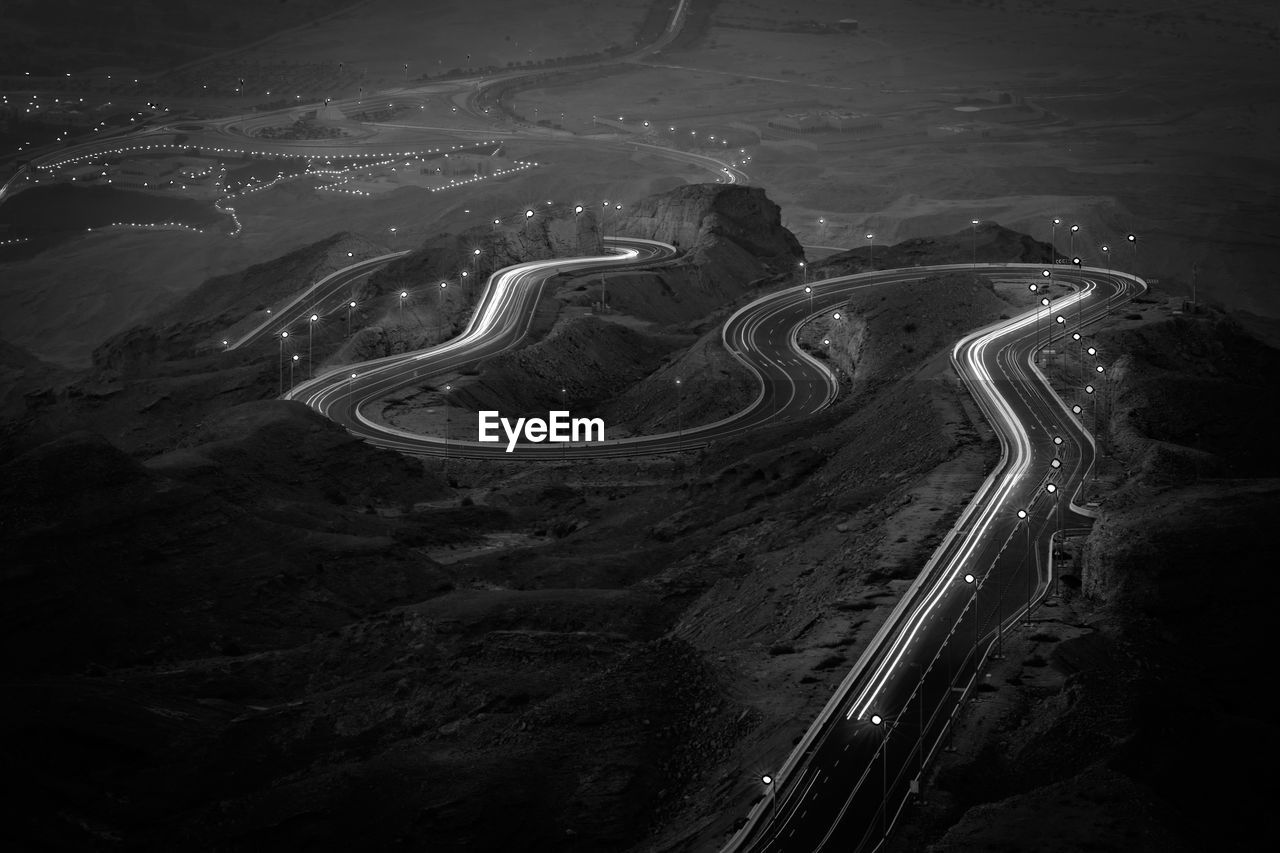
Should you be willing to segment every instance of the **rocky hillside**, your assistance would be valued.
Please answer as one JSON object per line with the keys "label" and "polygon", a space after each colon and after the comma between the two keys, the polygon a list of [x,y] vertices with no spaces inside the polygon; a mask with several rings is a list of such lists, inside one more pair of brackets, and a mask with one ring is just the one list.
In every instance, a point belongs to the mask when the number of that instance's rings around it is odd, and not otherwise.
{"label": "rocky hillside", "polygon": [[[670,243],[686,254],[680,263],[669,265],[660,272],[617,273],[608,275],[607,298],[611,309],[664,324],[694,321],[779,276],[795,275],[804,253],[795,237],[781,225],[780,210],[760,188],[717,184],[691,184],[640,200],[627,212],[619,231],[628,235]],[[599,301],[599,288],[592,290],[592,301]]]}
{"label": "rocky hillside", "polygon": [[1279,592],[1269,531],[1280,506],[1280,466],[1266,425],[1258,423],[1256,408],[1280,365],[1280,352],[1259,343],[1222,316],[1201,314],[1127,325],[1099,334],[1099,345],[1113,369],[1114,407],[1105,436],[1103,512],[1086,540],[1074,542],[1061,562],[1063,599],[1039,611],[1034,629],[1013,635],[1006,661],[993,663],[986,699],[971,710],[958,738],[958,757],[943,759],[929,783],[929,805],[912,819],[893,849],[946,852],[991,849],[1255,850],[1270,809],[1264,761],[1277,747],[1275,712],[1259,688],[1258,652],[1269,645],[1270,603]]}
{"label": "rocky hillside", "polygon": [[1005,228],[994,222],[982,222],[975,230],[967,229],[950,234],[924,238],[914,238],[889,246],[875,245],[871,247],[863,246],[823,258],[812,265],[814,274],[824,277],[853,274],[873,269],[889,269],[937,264],[964,263],[975,259],[977,263],[1048,262],[1055,256],[1049,243],[1037,241],[1027,235]]}
{"label": "rocky hillside", "polygon": [[173,306],[105,342],[94,351],[93,362],[96,368],[110,370],[126,377],[138,375],[159,362],[190,358],[217,349],[217,342],[233,334],[244,320],[260,314],[263,310],[342,267],[386,252],[385,248],[360,235],[341,233],[296,250],[269,262],[254,265],[238,272],[209,279]]}
{"label": "rocky hillside", "polygon": [[4,463],[0,499],[6,510],[2,534],[7,557],[4,626],[7,672],[78,671],[92,663],[107,666],[185,658],[225,647],[243,653],[305,638],[367,609],[429,596],[443,581],[429,563],[409,567],[393,554],[396,537],[413,526],[380,520],[376,508],[406,509],[439,493],[441,487],[408,459],[370,447],[299,404],[270,401],[231,408],[209,422],[184,447],[142,464],[93,433],[71,433]]}
{"label": "rocky hillside", "polygon": [[[558,277],[544,313],[556,313],[566,306],[590,306],[651,321],[655,325],[641,332],[590,318],[567,319],[542,341],[480,364],[475,375],[458,378],[451,400],[459,406],[519,413],[543,412],[565,399],[572,402],[575,414],[604,414],[615,435],[679,429],[731,414],[756,395],[748,373],[721,349],[716,324],[727,307],[749,299],[762,288],[792,279],[801,251],[793,235],[781,226],[778,208],[757,188],[715,184],[685,185],[637,202],[619,231],[628,235],[668,242],[684,250],[682,257],[649,270],[607,273],[602,285],[600,275]],[[398,393],[389,397],[385,416],[407,427],[418,421],[420,409],[438,409],[439,397],[431,392],[421,395]],[[579,227],[585,241],[595,235],[591,219]],[[388,269],[389,281],[401,282],[408,273]],[[687,394],[678,394],[675,377],[687,384]],[[540,241],[527,249],[541,252]],[[509,240],[499,232],[493,240]]]}
{"label": "rocky hillside", "polygon": [[446,233],[429,238],[419,249],[387,266],[370,277],[369,283],[374,293],[397,292],[406,287],[417,290],[424,283],[448,282],[452,288],[461,286],[461,271],[468,270],[469,292],[478,291],[478,283],[495,270],[522,262],[554,258],[599,255],[603,252],[595,212],[588,210],[576,215],[572,207],[561,204],[533,208],[535,214],[514,227],[478,228],[459,234]]}
{"label": "rocky hillside", "polygon": [[1280,352],[1258,341],[1229,319],[1217,313],[1178,317],[1100,336],[1097,344],[1112,367],[1109,394],[1114,410],[1112,437],[1149,486],[1170,478],[1175,482],[1191,476],[1232,477],[1280,476],[1280,445],[1274,440],[1274,423],[1257,413],[1258,402],[1273,395],[1274,377],[1280,374]]}

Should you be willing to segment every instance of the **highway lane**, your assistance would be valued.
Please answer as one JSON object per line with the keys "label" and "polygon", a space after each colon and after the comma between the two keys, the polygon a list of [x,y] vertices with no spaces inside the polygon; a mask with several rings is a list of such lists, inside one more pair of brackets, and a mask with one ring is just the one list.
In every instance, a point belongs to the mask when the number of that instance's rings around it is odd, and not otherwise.
{"label": "highway lane", "polygon": [[[414,455],[445,457],[557,459],[571,453],[577,458],[621,457],[692,450],[784,420],[807,417],[827,407],[838,395],[838,379],[828,366],[799,347],[798,330],[812,318],[840,306],[854,290],[919,279],[918,269],[848,276],[815,285],[811,296],[801,284],[762,297],[735,312],[722,327],[722,345],[757,379],[758,393],[742,410],[720,420],[665,433],[586,443],[521,443],[510,453],[502,446],[461,438],[452,430],[448,436],[416,434],[375,422],[362,408],[397,389],[414,385],[439,387],[451,375],[520,341],[546,279],[563,270],[586,270],[604,263],[642,263],[647,259],[637,255],[534,262],[499,271],[491,277],[469,327],[459,338],[421,351],[331,370],[285,395],[303,401],[373,444]],[[648,261],[673,254],[675,249],[650,242],[615,238],[608,243],[637,252],[649,248]]]}
{"label": "highway lane", "polygon": [[409,249],[385,254],[357,262],[333,272],[288,299],[285,303],[266,310],[261,318],[248,330],[225,339],[224,350],[235,350],[264,338],[277,336],[283,331],[294,333],[299,326],[305,327],[312,313],[326,319],[336,312],[346,312],[351,300],[355,283],[395,259],[410,254]]}
{"label": "highway lane", "polygon": [[[779,851],[868,850],[876,848],[906,806],[932,755],[942,746],[963,699],[974,696],[986,662],[1008,627],[1028,615],[1050,588],[1050,541],[1057,530],[1088,526],[1090,513],[1073,501],[1094,462],[1094,441],[1077,415],[1050,388],[1032,358],[1039,338],[1034,310],[965,337],[953,350],[953,364],[1001,438],[1002,458],[797,747],[725,850]],[[1056,276],[1079,286],[1078,293],[1055,302],[1053,311],[1087,326],[1106,314],[1106,292],[1113,308],[1145,288],[1139,280],[1125,274],[1087,268],[1078,274],[1060,273]],[[979,264],[979,271],[1007,278],[1019,266],[1030,283],[1041,269],[1034,265],[1013,265],[1000,271]],[[1058,330],[1057,345],[1077,327],[1075,321]]]}

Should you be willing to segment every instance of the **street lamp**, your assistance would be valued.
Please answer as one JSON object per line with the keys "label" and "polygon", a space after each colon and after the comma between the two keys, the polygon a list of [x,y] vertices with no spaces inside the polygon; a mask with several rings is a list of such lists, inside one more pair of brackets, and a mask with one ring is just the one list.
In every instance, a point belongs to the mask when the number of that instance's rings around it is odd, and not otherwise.
{"label": "street lamp", "polygon": [[[1101,245],[1101,250],[1103,253],[1106,264],[1107,273],[1110,277],[1109,245]],[[1106,306],[1106,311],[1109,316],[1111,296],[1111,291],[1108,290]]]}
{"label": "street lamp", "polygon": [[1080,230],[1080,226],[1077,224],[1073,224],[1070,228],[1071,241],[1070,242],[1070,253],[1074,258],[1074,244],[1075,234]]}
{"label": "street lamp", "polygon": [[352,315],[353,311],[356,306],[356,302],[353,300],[348,303],[348,328],[347,337],[350,338],[352,331],[351,327],[352,325]]}
{"label": "street lamp", "polygon": [[807,270],[805,261],[801,261],[797,264],[802,274],[802,281],[807,282]]}
{"label": "street lamp", "polygon": [[[1060,325],[1065,329],[1065,323],[1066,321],[1064,315],[1059,315],[1055,318],[1055,322]],[[1052,344],[1052,338],[1050,342]],[[1064,335],[1065,337],[1065,330]]]}
{"label": "street lamp", "polygon": [[[1046,492],[1053,497],[1057,514],[1057,522],[1056,533],[1060,538],[1062,529],[1062,509],[1059,490],[1056,483],[1050,482],[1045,485]],[[1055,587],[1056,585],[1056,574],[1055,576]]]}
{"label": "street lamp", "polygon": [[971,220],[973,237],[972,238],[972,244],[973,258],[972,263],[974,272],[976,273],[976,229],[979,223],[978,219]]}
{"label": "street lamp", "polygon": [[[1083,297],[1077,299],[1078,312],[1077,321],[1079,327],[1083,327],[1082,315],[1083,307]],[[1077,275],[1078,277],[1081,270],[1082,262],[1081,258],[1073,255],[1071,263],[1075,266]]]}
{"label": "street lamp", "polygon": [[1082,337],[1081,332],[1077,331],[1072,334],[1072,340],[1077,343],[1079,372],[1080,378],[1083,379],[1083,350]]}
{"label": "street lamp", "polygon": [[1024,559],[1027,565],[1027,595],[1026,624],[1030,626],[1034,584],[1035,568],[1031,558],[1031,525],[1028,509],[1018,509],[1017,516],[1024,526],[1025,534],[1025,550]]}
{"label": "street lamp", "polygon": [[675,378],[675,385],[677,392],[677,404],[678,426],[678,435],[682,437],[683,430],[682,423],[682,382],[680,378]]}
{"label": "street lamp", "polygon": [[807,294],[809,303],[809,309],[812,314],[813,306],[812,288],[806,285],[803,291]]}
{"label": "street lamp", "polygon": [[224,347],[224,351],[229,349],[229,340],[223,338],[222,343]]}
{"label": "street lamp", "polygon": [[1137,239],[1135,234],[1129,233],[1126,238],[1130,245],[1132,250],[1132,270],[1135,276],[1138,271],[1136,258],[1137,248]]}
{"label": "street lamp", "polygon": [[874,268],[874,247],[872,242],[874,234],[868,232],[865,236],[868,242],[869,254],[869,258],[868,265],[870,268]]}
{"label": "street lamp", "polygon": [[448,284],[447,281],[440,281],[437,292],[437,308],[436,312],[437,320],[437,339],[442,339],[443,335],[442,331],[444,314],[443,301]]}
{"label": "street lamp", "polygon": [[283,379],[284,360],[283,359],[283,346],[284,342],[289,336],[288,330],[285,330],[280,332],[279,341],[279,352],[280,394],[282,397],[284,388]]}
{"label": "street lamp", "polygon": [[312,313],[309,318],[308,333],[308,378],[310,379],[313,374],[313,331],[315,323],[319,320],[318,314]]}
{"label": "street lamp", "polygon": [[446,417],[445,444],[445,456],[443,466],[446,470],[449,457],[450,423],[449,393],[452,387],[450,383],[445,385],[444,405]]}
{"label": "street lamp", "polygon": [[401,323],[403,324],[403,312],[404,302],[408,295],[407,291],[402,290],[399,295],[399,311]]}
{"label": "street lamp", "polygon": [[290,381],[289,386],[291,390],[294,385],[294,368],[301,357],[296,353],[292,355],[290,363]]}
{"label": "street lamp", "polygon": [[1056,228],[1061,222],[1060,218],[1056,217],[1052,219],[1051,226],[1051,245],[1053,257],[1051,263],[1056,266],[1057,263],[1056,246]]}

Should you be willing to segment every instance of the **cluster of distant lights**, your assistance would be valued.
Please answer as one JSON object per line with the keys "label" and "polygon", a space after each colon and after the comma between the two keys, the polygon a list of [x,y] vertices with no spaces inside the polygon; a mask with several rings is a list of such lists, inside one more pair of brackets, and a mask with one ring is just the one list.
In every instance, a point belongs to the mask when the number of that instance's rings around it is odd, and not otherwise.
{"label": "cluster of distant lights", "polygon": [[474,177],[461,180],[451,179],[448,185],[431,188],[432,193],[478,182],[490,178],[494,178],[528,169],[540,165],[536,162],[515,161],[517,165],[510,168],[496,170],[488,175],[478,175]]}
{"label": "cluster of distant lights", "polygon": [[[39,93],[33,93],[25,103],[25,107],[20,103],[11,105],[16,109],[22,107],[25,114],[38,113],[72,105],[84,104],[84,98],[70,99],[64,100],[55,97],[52,104],[39,104]],[[64,142],[70,133],[70,129],[63,129],[55,139],[56,142]],[[0,106],[11,106],[7,94],[0,96]],[[92,127],[93,132],[98,132],[108,124],[103,120]],[[22,151],[27,147],[35,144],[28,140],[17,148],[18,153]],[[159,110],[164,109],[158,106],[147,103],[148,108]],[[139,118],[145,117],[144,113],[138,112],[133,115]],[[107,102],[101,105],[98,109],[110,106],[112,102]]]}
{"label": "cluster of distant lights", "polygon": [[[38,164],[38,168],[50,171],[85,161],[140,152],[172,150],[183,151],[195,148],[199,151],[238,157],[297,157],[301,155],[280,151],[250,150],[239,148],[172,143],[155,143],[143,145],[128,145],[66,158],[47,163]],[[447,149],[435,148],[422,151],[382,152],[376,153],[345,153],[334,155],[344,159],[419,157],[434,153],[444,153]],[[451,145],[448,151],[462,150],[501,143],[497,140],[488,140],[468,145]]]}
{"label": "cluster of distant lights", "polygon": [[22,244],[30,241],[30,238],[26,237],[15,237],[2,240],[0,240],[0,247]]}
{"label": "cluster of distant lights", "polygon": [[177,222],[153,222],[149,223],[129,222],[112,222],[105,226],[91,227],[86,228],[87,233],[108,228],[133,228],[149,230],[183,230],[195,233],[204,233],[203,229]]}
{"label": "cluster of distant lights", "polygon": [[282,181],[298,176],[287,175],[281,171],[275,177],[268,181],[263,183],[247,184],[236,192],[227,194],[225,198],[230,199],[240,197],[250,193],[264,190],[276,185]]}
{"label": "cluster of distant lights", "polygon": [[222,207],[222,200],[217,200],[214,205],[215,209],[229,216],[232,220],[234,224],[234,229],[228,236],[236,236],[242,231],[243,227],[233,207]]}

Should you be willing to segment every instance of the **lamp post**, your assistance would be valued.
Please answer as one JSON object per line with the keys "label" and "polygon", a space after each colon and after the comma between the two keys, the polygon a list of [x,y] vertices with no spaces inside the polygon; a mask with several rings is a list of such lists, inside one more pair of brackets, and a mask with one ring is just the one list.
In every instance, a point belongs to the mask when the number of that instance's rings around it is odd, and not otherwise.
{"label": "lamp post", "polygon": [[445,454],[443,468],[447,470],[447,465],[449,458],[450,425],[450,414],[449,395],[452,387],[450,383],[445,385],[444,405],[446,417],[445,444]]}
{"label": "lamp post", "polygon": [[807,282],[807,269],[805,261],[799,261],[798,266],[802,275],[802,282]]}
{"label": "lamp post", "polygon": [[874,269],[874,255],[873,234],[868,232],[865,236],[868,242],[869,256],[869,260],[868,267]]}
{"label": "lamp post", "polygon": [[[1038,350],[1039,343],[1038,338],[1038,331],[1040,307],[1038,303],[1035,310],[1034,331],[1034,335],[1033,350]],[[1034,294],[1038,291],[1039,287],[1034,281],[1028,285],[1028,289]]]}
{"label": "lamp post", "polygon": [[1034,587],[1035,568],[1032,559],[1031,543],[1030,516],[1027,509],[1018,509],[1017,516],[1023,524],[1025,532],[1025,553],[1024,558],[1027,564],[1027,593],[1026,624],[1031,625],[1031,615]]}
{"label": "lamp post", "polygon": [[[1083,297],[1077,299],[1077,322],[1079,327],[1083,327],[1082,313],[1083,311]],[[1082,263],[1082,258],[1072,255],[1071,263],[1075,266],[1077,276],[1079,279]]]}
{"label": "lamp post", "polygon": [[[1095,400],[1094,423],[1094,430],[1095,440],[1100,439],[1097,426],[1097,407],[1103,402],[1102,398],[1106,397],[1106,403],[1110,404],[1109,393],[1110,388],[1108,384],[1103,384],[1102,393]],[[1098,381],[1102,383],[1107,383],[1108,377],[1105,369],[1102,364],[1095,365],[1095,371]],[[1100,452],[1095,463],[1093,479],[1096,483],[1098,468],[1102,458]]]}
{"label": "lamp post", "polygon": [[[1109,249],[1109,245],[1102,245],[1101,250],[1103,254],[1106,266],[1108,277],[1110,276]],[[1111,296],[1110,290],[1108,290],[1106,308],[1107,315],[1109,315]]]}
{"label": "lamp post", "polygon": [[312,313],[309,318],[308,333],[308,379],[312,378],[313,374],[313,331],[315,323],[319,320],[318,314]]}
{"label": "lamp post", "polygon": [[[1055,319],[1056,323],[1063,327],[1065,338],[1065,326],[1066,320],[1063,315],[1058,315]],[[1052,338],[1050,342],[1052,344]]]}
{"label": "lamp post", "polygon": [[284,388],[283,371],[284,373],[283,345],[289,334],[287,330],[280,332],[279,341],[279,373],[280,395],[283,396]]}
{"label": "lamp post", "polygon": [[437,293],[437,338],[442,339],[443,318],[444,312],[443,302],[446,290],[448,285],[447,281],[440,281]]}
{"label": "lamp post", "polygon": [[884,738],[881,744],[880,749],[882,760],[882,785],[881,822],[882,836],[887,836],[888,829],[887,822],[887,762],[888,742],[891,729],[884,717],[879,714],[872,714],[869,719],[872,725],[878,727],[884,727]]}
{"label": "lamp post", "polygon": [[683,433],[682,420],[682,382],[680,378],[675,378],[675,385],[677,392],[677,405],[678,427],[678,434],[681,438]]}
{"label": "lamp post", "polygon": [[[1093,427],[1093,434],[1096,442],[1097,437],[1097,414],[1098,398],[1095,393],[1096,389],[1094,385],[1090,383],[1085,385],[1084,390],[1086,394],[1091,400]],[[1094,467],[1096,473],[1097,462],[1095,458]],[[1084,483],[1082,483],[1082,494],[1085,489]]]}
{"label": "lamp post", "polygon": [[805,286],[804,291],[808,295],[809,310],[811,314],[813,310],[813,305],[812,288],[809,286]]}
{"label": "lamp post", "polygon": [[1078,355],[1078,363],[1079,367],[1078,372],[1081,381],[1083,381],[1084,372],[1083,371],[1083,350],[1082,337],[1081,332],[1077,331],[1072,334],[1072,340],[1077,343]]}
{"label": "lamp post", "polygon": [[1074,249],[1074,241],[1076,233],[1080,230],[1080,226],[1077,224],[1073,224],[1070,228],[1070,253],[1073,258],[1075,256]]}
{"label": "lamp post", "polygon": [[229,349],[229,340],[225,339],[222,340],[222,344],[224,347],[224,351],[228,351]]}
{"label": "lamp post", "polygon": [[974,625],[974,643],[973,650],[974,654],[975,670],[977,669],[977,656],[980,639],[979,633],[980,629],[978,618],[978,604],[977,597],[981,584],[977,577],[971,573],[966,573],[963,577],[964,582],[973,586],[973,591],[970,606],[973,611]]}
{"label": "lamp post", "polygon": [[[1050,482],[1046,484],[1046,492],[1052,496],[1055,504],[1057,517],[1056,532],[1059,537],[1061,536],[1062,527],[1061,512],[1062,514],[1060,495],[1058,487],[1056,483]],[[1056,574],[1055,576],[1055,588],[1056,586]]]}
{"label": "lamp post", "polygon": [[1053,258],[1051,262],[1052,266],[1057,264],[1056,243],[1056,228],[1061,222],[1060,218],[1054,217],[1051,222],[1051,245]]}
{"label": "lamp post", "polygon": [[1132,270],[1134,275],[1138,275],[1137,258],[1137,238],[1135,234],[1129,233],[1126,238],[1130,245],[1132,250]]}
{"label": "lamp post", "polygon": [[973,270],[976,274],[976,230],[979,223],[978,219],[971,220],[972,230],[972,264]]}
{"label": "lamp post", "polygon": [[292,356],[290,362],[290,374],[289,387],[291,391],[294,386],[294,369],[297,363],[300,359],[299,355],[295,353]]}
{"label": "lamp post", "polygon": [[353,311],[356,306],[356,302],[353,300],[348,302],[348,314],[347,333],[347,337],[350,338],[352,333],[352,317]]}
{"label": "lamp post", "polygon": [[401,324],[403,324],[403,313],[404,303],[408,295],[407,291],[402,290],[399,295],[399,315]]}
{"label": "lamp post", "polygon": [[1041,298],[1040,303],[1041,306],[1046,309],[1046,347],[1048,346],[1048,342],[1051,335],[1051,329],[1048,309],[1052,301],[1046,296]]}

